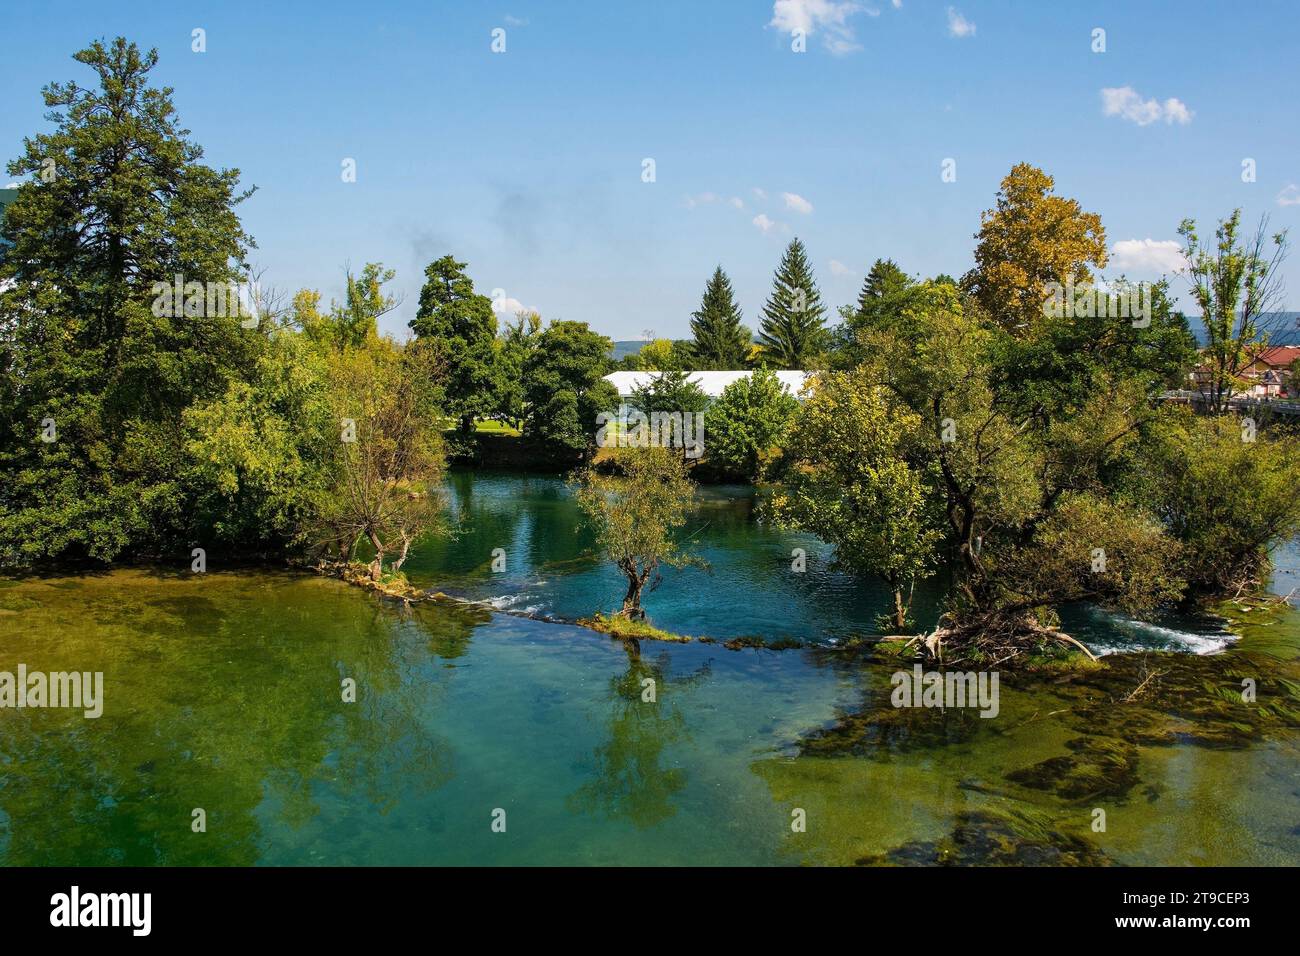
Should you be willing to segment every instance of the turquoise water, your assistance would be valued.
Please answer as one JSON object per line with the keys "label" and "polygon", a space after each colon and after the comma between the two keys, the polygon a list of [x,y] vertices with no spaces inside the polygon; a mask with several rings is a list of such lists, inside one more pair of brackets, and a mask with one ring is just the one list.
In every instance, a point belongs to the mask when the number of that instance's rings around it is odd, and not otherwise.
{"label": "turquoise water", "polygon": [[[105,678],[104,714],[94,721],[67,710],[0,710],[0,863],[53,864],[682,864],[1295,864],[1300,853],[1300,614],[1267,612],[1240,626],[1221,654],[1161,653],[1168,636],[1092,617],[1093,637],[1116,645],[1103,670],[1069,679],[1003,674],[998,717],[889,706],[891,662],[832,647],[830,639],[868,629],[882,596],[826,569],[811,546],[806,577],[781,573],[790,547],[815,543],[754,525],[751,497],[713,488],[701,512],[699,541],[715,572],[669,578],[648,600],[661,626],[722,636],[756,633],[809,637],[822,645],[800,651],[728,650],[716,644],[643,644],[640,654],[584,628],[437,604],[409,607],[328,579],[284,573],[127,571],[0,583],[0,669],[101,670]],[[452,504],[466,519],[460,539],[417,554],[412,576],[454,591],[575,616],[620,596],[618,580],[584,556],[564,487],[553,479],[452,478]],[[507,549],[509,572],[490,572],[491,548]],[[1258,700],[1242,701],[1241,679],[1257,681]],[[191,829],[194,809],[206,812],[206,833]],[[343,681],[356,681],[356,702],[343,701]],[[805,833],[790,829],[796,809],[807,818]],[[505,832],[491,829],[496,810],[505,811]],[[1098,809],[1106,813],[1106,830],[1092,829]],[[1300,567],[1294,548],[1279,563]]]}

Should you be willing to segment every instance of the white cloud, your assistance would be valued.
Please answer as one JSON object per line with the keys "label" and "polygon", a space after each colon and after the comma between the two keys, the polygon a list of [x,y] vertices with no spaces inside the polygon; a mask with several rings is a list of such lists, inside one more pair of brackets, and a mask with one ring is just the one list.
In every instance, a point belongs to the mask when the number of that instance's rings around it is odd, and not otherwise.
{"label": "white cloud", "polygon": [[762,189],[758,187],[753,187],[752,192],[757,199],[762,200],[767,200],[767,193]]}
{"label": "white cloud", "polygon": [[1277,205],[1285,207],[1288,206],[1300,205],[1300,187],[1293,183],[1283,188],[1278,194],[1276,198]]}
{"label": "white cloud", "polygon": [[853,274],[853,270],[840,261],[835,259],[831,259],[829,265],[830,271],[833,276],[847,276]]}
{"label": "white cloud", "polygon": [[787,192],[783,192],[782,195],[787,208],[805,215],[813,213],[813,205],[807,200],[797,194]]}
{"label": "white cloud", "polygon": [[528,20],[523,18],[519,18],[508,14],[503,17],[504,22],[508,25],[518,27],[526,26],[528,24]]}
{"label": "white cloud", "polygon": [[891,0],[892,6],[896,9],[901,9],[902,5],[902,0]]}
{"label": "white cloud", "polygon": [[1120,270],[1146,274],[1178,272],[1185,268],[1186,262],[1180,244],[1173,240],[1158,241],[1149,238],[1122,240],[1117,242],[1112,246],[1109,265]]}
{"label": "white cloud", "polygon": [[718,201],[720,197],[711,192],[706,192],[693,196],[686,196],[685,203],[688,209],[692,209],[698,206],[711,204]]}
{"label": "white cloud", "polygon": [[517,298],[503,296],[501,297],[492,299],[492,308],[494,312],[500,313],[512,316],[519,312],[528,312],[539,311],[533,308],[524,306]]}
{"label": "white cloud", "polygon": [[968,20],[958,11],[950,5],[947,9],[947,24],[949,37],[964,38],[976,35],[976,24]]}
{"label": "white cloud", "polygon": [[1103,88],[1101,92],[1104,116],[1119,116],[1140,126],[1146,126],[1161,120],[1168,124],[1176,123],[1183,125],[1189,123],[1194,115],[1183,102],[1176,98],[1168,98],[1162,103],[1154,98],[1143,99],[1141,95],[1131,87]]}
{"label": "white cloud", "polygon": [[849,23],[850,18],[860,13],[878,17],[879,11],[853,0],[774,0],[772,18],[768,26],[788,35],[799,29],[806,37],[821,32],[823,44],[833,54],[845,54],[861,48]]}
{"label": "white cloud", "polygon": [[745,209],[743,200],[740,197],[734,196],[729,199],[729,203],[735,208],[739,210]]}
{"label": "white cloud", "polygon": [[780,225],[780,224],[772,220],[765,214],[761,213],[752,219],[752,224],[760,230],[763,234],[767,234]]}

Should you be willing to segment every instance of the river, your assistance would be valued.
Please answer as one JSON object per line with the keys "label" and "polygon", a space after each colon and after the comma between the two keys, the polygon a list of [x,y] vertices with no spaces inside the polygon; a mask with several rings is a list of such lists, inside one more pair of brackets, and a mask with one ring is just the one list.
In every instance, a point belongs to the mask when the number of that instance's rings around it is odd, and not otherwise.
{"label": "river", "polygon": [[[158,568],[0,582],[0,670],[103,671],[105,705],[98,720],[65,709],[0,710],[0,861],[6,865],[615,864],[1294,864],[1300,860],[1300,614],[1264,612],[1245,625],[1172,618],[1148,625],[1077,607],[1067,614],[1069,630],[1106,654],[1107,668],[1078,678],[1002,674],[998,717],[982,720],[974,710],[894,709],[889,677],[899,666],[836,646],[871,629],[887,598],[880,586],[832,571],[822,543],[759,525],[750,490],[709,487],[688,529],[711,570],[669,571],[645,602],[656,625],[691,636],[800,638],[806,649],[730,651],[715,643],[644,644],[637,659],[617,643],[584,628],[432,603],[408,608],[332,580],[297,574],[225,570],[210,552],[208,574]],[[413,583],[519,610],[573,618],[619,602],[620,576],[591,557],[567,488],[556,478],[455,472],[446,490],[458,535],[421,545],[407,567]],[[1300,548],[1280,551],[1277,591],[1300,585]],[[923,588],[916,605],[922,622],[935,613],[936,590]],[[806,571],[791,570],[795,548],[806,551]],[[1256,700],[1242,700],[1242,680],[1255,681]],[[356,702],[343,701],[344,681],[356,681]],[[491,570],[495,548],[504,550],[505,571]]]}

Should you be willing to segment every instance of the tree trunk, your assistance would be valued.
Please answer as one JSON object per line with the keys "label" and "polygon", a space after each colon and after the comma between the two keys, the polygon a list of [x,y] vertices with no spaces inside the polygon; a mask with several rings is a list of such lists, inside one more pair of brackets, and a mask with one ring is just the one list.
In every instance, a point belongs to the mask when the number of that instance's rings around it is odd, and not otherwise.
{"label": "tree trunk", "polygon": [[894,615],[893,624],[896,632],[901,633],[906,629],[906,616],[907,608],[903,601],[901,585],[895,583],[894,588]]}
{"label": "tree trunk", "polygon": [[381,580],[384,551],[384,547],[376,532],[372,529],[367,532],[369,540],[375,550],[375,555],[370,566],[370,574],[372,581],[377,582]]}
{"label": "tree trunk", "polygon": [[643,615],[640,604],[643,581],[636,573],[627,573],[629,583],[628,590],[623,600],[622,615],[629,617],[638,617]]}

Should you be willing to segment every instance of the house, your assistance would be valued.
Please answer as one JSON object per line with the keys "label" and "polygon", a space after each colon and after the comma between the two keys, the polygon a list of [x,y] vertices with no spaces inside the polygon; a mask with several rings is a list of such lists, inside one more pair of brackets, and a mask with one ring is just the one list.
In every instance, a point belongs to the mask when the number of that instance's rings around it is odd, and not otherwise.
{"label": "house", "polygon": [[[688,380],[695,383],[712,400],[716,400],[727,386],[752,374],[749,370],[705,371],[687,372]],[[605,376],[616,388],[621,400],[629,400],[636,389],[648,384],[661,373],[655,371],[618,371]],[[807,379],[812,373],[801,371],[775,371],[776,377],[794,397],[798,398]]]}
{"label": "house", "polygon": [[[1294,380],[1291,371],[1292,364],[1300,359],[1300,345],[1270,346],[1255,354],[1252,362],[1242,370],[1240,377],[1245,383],[1244,388],[1237,393],[1240,397],[1258,400],[1281,398],[1295,398],[1300,392],[1300,381]],[[1199,366],[1188,375],[1193,389],[1200,392],[1208,388],[1209,374]]]}
{"label": "house", "polygon": [[1300,346],[1274,346],[1261,351],[1243,372],[1241,377],[1248,382],[1247,396],[1253,398],[1295,397],[1300,382],[1293,382],[1291,367],[1300,357]]}

